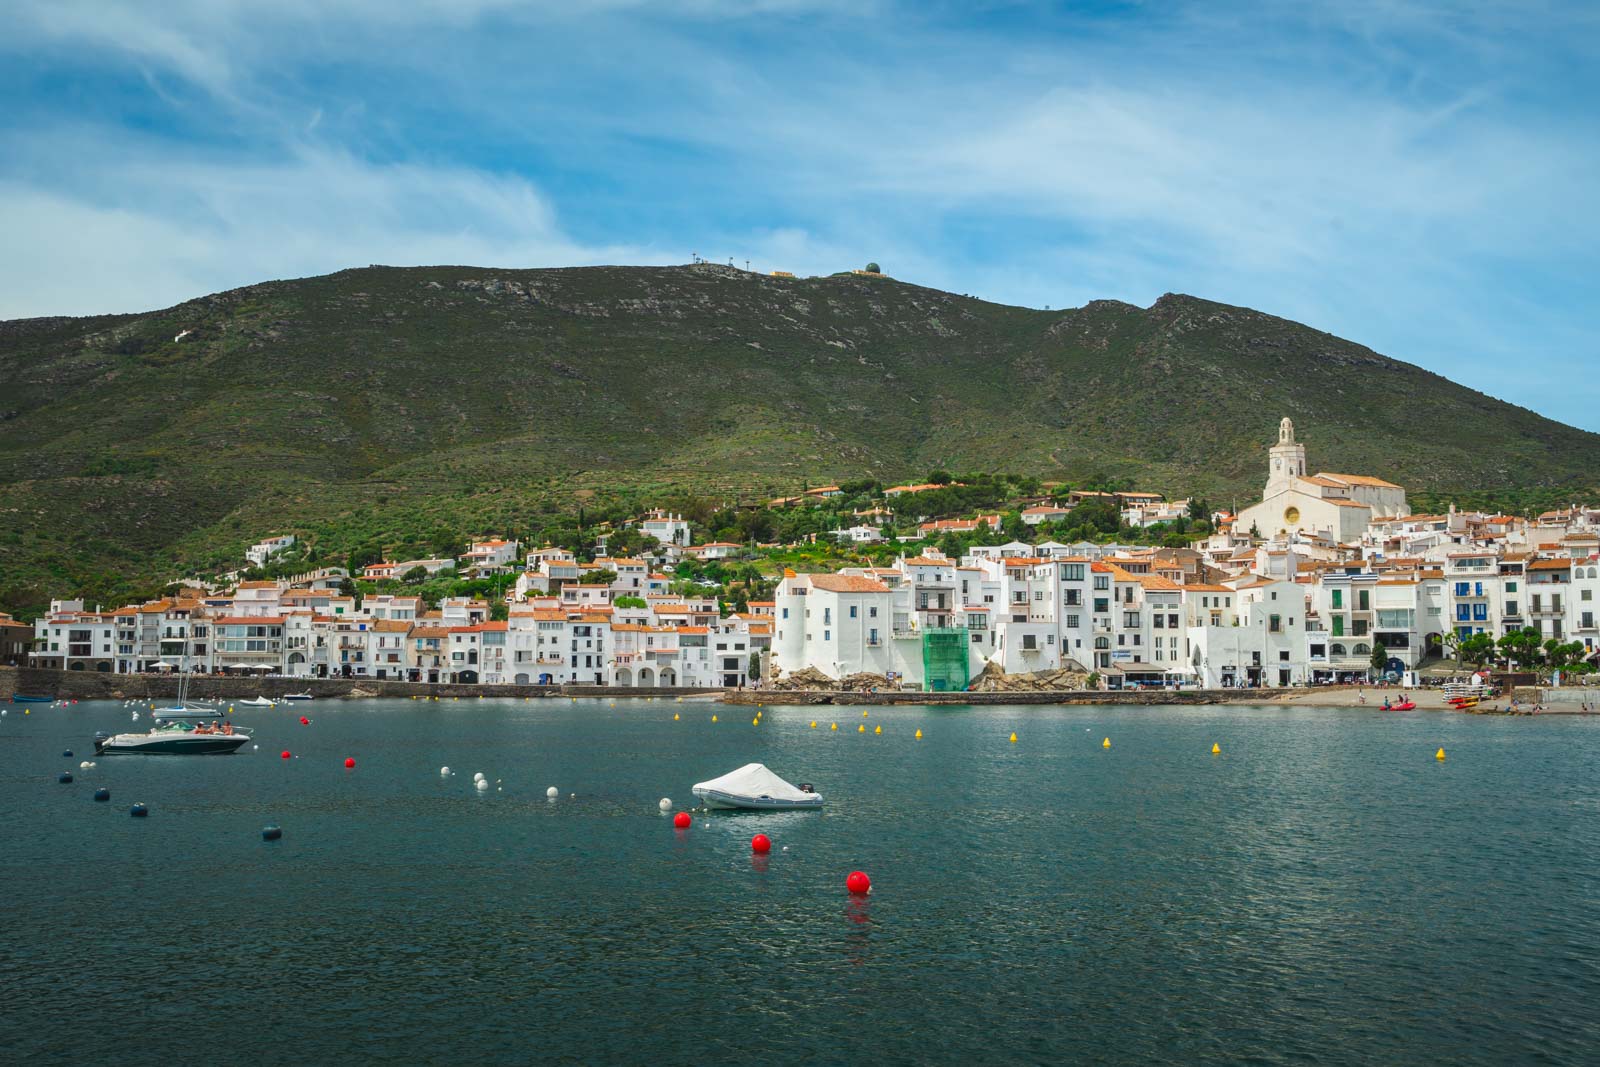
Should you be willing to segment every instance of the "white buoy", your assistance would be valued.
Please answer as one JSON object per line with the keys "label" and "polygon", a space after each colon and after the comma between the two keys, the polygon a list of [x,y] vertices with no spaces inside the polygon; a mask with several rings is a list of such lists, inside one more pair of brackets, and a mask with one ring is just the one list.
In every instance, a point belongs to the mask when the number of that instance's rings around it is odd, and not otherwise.
{"label": "white buoy", "polygon": [[490,783],[485,779],[479,778],[476,783],[476,788],[480,791],[487,791],[490,787]]}
{"label": "white buoy", "polygon": [[255,744],[252,746],[253,750],[259,750],[259,744]]}
{"label": "white buoy", "polygon": [[673,806],[672,801],[668,798],[662,798],[658,803],[658,807],[663,813],[671,810]]}
{"label": "white buoy", "polygon": [[484,773],[480,771],[474,774],[474,781],[483,781],[486,777]]}
{"label": "white buoy", "polygon": [[80,764],[80,769],[87,769],[92,765],[87,761],[81,761]]}
{"label": "white buoy", "polygon": [[441,766],[439,772],[440,776],[449,776],[451,773],[449,766]]}
{"label": "white buoy", "polygon": [[559,795],[559,791],[556,787],[552,786],[547,789],[546,794],[548,798],[553,799],[557,798]]}

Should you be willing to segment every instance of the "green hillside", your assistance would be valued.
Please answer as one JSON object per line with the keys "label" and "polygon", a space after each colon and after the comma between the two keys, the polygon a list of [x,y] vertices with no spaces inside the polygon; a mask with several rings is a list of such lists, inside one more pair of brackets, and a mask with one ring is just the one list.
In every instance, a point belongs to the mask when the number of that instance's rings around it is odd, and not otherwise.
{"label": "green hillside", "polygon": [[151,314],[0,322],[0,327],[0,606],[82,587],[106,596],[187,565],[237,558],[245,544],[281,528],[310,532],[335,550],[424,528],[526,529],[554,511],[621,497],[643,502],[678,488],[739,500],[839,478],[916,478],[932,468],[1004,470],[1072,481],[1103,474],[1171,493],[1254,499],[1264,476],[1263,450],[1284,414],[1293,417],[1316,469],[1374,473],[1413,487],[1443,491],[1591,487],[1600,440],[1344,340],[1258,312],[1170,294],[1146,309],[1107,300],[1055,313],[998,305],[886,279],[849,274],[810,279],[772,278],[712,265],[531,270],[375,267],[228,291]]}

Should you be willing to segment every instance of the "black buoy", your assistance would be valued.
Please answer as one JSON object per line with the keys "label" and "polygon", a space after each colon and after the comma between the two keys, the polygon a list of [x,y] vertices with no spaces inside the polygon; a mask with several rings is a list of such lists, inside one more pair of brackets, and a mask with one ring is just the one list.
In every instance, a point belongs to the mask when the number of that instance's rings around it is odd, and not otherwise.
{"label": "black buoy", "polygon": [[130,810],[130,816],[140,818],[147,817],[148,813],[148,809],[146,805],[142,803],[136,803]]}
{"label": "black buoy", "polygon": [[74,780],[72,774],[68,773],[61,773],[58,777],[58,782],[62,784],[71,784]]}
{"label": "black buoy", "polygon": [[73,758],[74,754],[72,750],[65,750],[62,754],[63,758]]}
{"label": "black buoy", "polygon": [[96,788],[93,799],[98,802],[110,801],[111,797],[110,790],[104,787]]}
{"label": "black buoy", "polygon": [[280,827],[276,826],[267,826],[262,831],[262,839],[268,841],[275,841],[280,839],[282,835],[282,831]]}

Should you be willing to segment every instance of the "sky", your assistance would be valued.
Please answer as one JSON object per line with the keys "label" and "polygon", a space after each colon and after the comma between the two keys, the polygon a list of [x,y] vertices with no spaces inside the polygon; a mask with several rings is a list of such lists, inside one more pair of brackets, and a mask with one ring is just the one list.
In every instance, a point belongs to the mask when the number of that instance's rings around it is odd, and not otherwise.
{"label": "sky", "polygon": [[836,0],[7,0],[0,24],[0,318],[155,309],[226,288],[377,263],[527,267],[713,260],[811,275],[879,262],[895,278],[997,301],[1055,310],[1107,297],[1146,306],[1167,291],[1186,293],[1300,320],[1574,425],[1600,431],[1600,209],[1600,4],[1519,0],[1396,0],[1059,3]]}

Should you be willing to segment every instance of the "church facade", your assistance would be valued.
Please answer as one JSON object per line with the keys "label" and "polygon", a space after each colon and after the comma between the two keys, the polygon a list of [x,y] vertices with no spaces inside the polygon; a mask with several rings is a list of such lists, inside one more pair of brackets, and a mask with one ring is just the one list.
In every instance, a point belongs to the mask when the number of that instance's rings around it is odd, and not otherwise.
{"label": "church facade", "polygon": [[1309,474],[1304,443],[1296,441],[1292,421],[1286,417],[1281,421],[1278,442],[1270,448],[1268,478],[1261,503],[1240,511],[1235,520],[1236,532],[1254,532],[1263,539],[1294,533],[1323,536],[1344,544],[1359,538],[1371,521],[1409,513],[1404,488],[1371,476],[1328,473]]}

